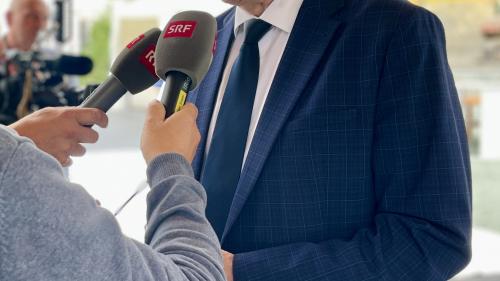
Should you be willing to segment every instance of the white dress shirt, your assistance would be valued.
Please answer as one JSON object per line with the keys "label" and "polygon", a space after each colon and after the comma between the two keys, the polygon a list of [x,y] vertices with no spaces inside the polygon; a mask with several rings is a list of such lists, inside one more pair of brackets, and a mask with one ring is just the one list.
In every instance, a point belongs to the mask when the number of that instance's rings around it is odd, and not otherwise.
{"label": "white dress shirt", "polygon": [[274,0],[268,7],[260,17],[256,17],[239,7],[236,8],[234,29],[235,37],[233,44],[230,51],[219,89],[215,106],[208,133],[205,154],[205,159],[208,154],[218,115],[233,64],[237,58],[241,47],[245,37],[245,31],[247,23],[253,19],[260,19],[271,24],[271,28],[258,43],[260,56],[260,69],[257,87],[243,161],[245,162],[257,125],[270,89],[280,61],[286,46],[303,0]]}

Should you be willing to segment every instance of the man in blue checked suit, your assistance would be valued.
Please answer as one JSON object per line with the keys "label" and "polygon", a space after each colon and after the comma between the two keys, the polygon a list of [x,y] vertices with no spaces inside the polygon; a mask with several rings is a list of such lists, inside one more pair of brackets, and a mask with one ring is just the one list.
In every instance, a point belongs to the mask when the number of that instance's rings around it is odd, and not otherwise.
{"label": "man in blue checked suit", "polygon": [[459,101],[447,60],[443,26],[433,14],[406,1],[392,0],[225,0],[236,6],[218,17],[218,46],[211,69],[191,99],[199,108],[198,123],[203,139],[193,164],[196,176],[205,186],[208,196],[207,215],[221,240],[228,280],[447,280],[464,268],[470,258],[471,214],[471,182],[467,142]]}

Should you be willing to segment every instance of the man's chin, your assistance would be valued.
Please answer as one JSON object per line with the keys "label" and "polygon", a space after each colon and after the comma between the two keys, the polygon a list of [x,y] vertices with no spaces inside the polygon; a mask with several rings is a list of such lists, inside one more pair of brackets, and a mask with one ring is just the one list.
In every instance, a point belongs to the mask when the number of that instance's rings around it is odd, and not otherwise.
{"label": "man's chin", "polygon": [[238,6],[237,5],[241,4],[242,0],[221,0],[224,2],[228,4],[234,5]]}

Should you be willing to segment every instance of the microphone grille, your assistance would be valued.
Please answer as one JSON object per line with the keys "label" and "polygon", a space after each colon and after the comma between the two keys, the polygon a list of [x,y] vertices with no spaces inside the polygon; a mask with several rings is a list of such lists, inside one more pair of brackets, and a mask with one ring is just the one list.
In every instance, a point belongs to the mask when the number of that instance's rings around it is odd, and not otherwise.
{"label": "microphone grille", "polygon": [[158,78],[155,73],[154,68],[155,53],[157,40],[161,32],[159,28],[152,28],[132,41],[127,46],[118,56],[115,60],[111,68],[111,72],[125,87],[131,94],[136,94],[148,88],[158,81]]}
{"label": "microphone grille", "polygon": [[199,82],[203,79],[209,68],[213,58],[213,54],[217,29],[217,24],[215,18],[211,15],[205,12],[197,11],[186,11],[175,15],[169,22],[159,37],[155,56],[156,60],[155,64],[156,74],[165,81],[167,72],[176,71],[181,72],[192,78],[191,90],[195,88]]}

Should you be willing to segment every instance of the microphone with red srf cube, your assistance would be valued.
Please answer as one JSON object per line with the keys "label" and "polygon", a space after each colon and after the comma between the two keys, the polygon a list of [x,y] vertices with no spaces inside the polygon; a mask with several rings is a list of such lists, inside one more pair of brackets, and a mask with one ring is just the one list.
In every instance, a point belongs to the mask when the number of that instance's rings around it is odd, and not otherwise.
{"label": "microphone with red srf cube", "polygon": [[216,43],[217,24],[215,18],[211,15],[205,12],[195,11],[186,11],[175,15],[169,22],[161,34],[158,40],[155,55],[155,67],[157,76],[166,81],[161,96],[161,101],[165,107],[167,117],[180,110],[185,103],[188,92],[194,89],[204,77],[208,70],[212,61]]}
{"label": "microphone with red srf cube", "polygon": [[143,91],[156,83],[159,79],[156,74],[154,66],[156,46],[161,30],[157,28],[153,28],[138,37],[128,44],[115,60],[112,65],[108,78],[90,95],[82,103],[79,107],[94,108],[98,108],[105,112],[124,95],[127,91],[132,94],[136,94]]}

